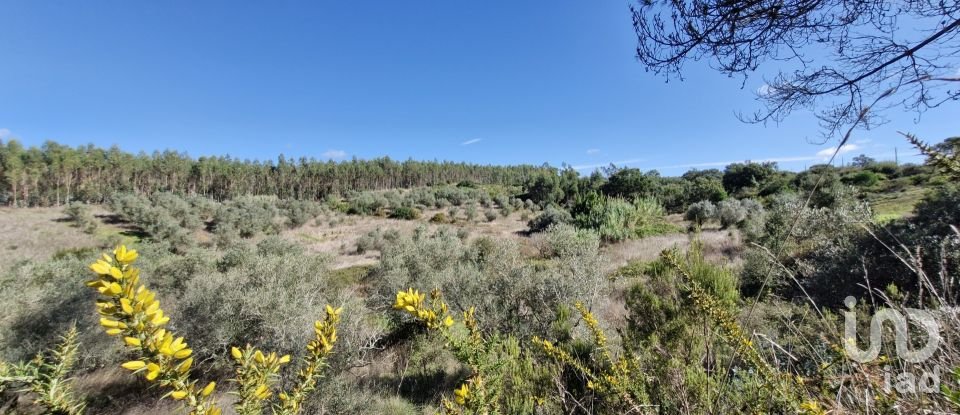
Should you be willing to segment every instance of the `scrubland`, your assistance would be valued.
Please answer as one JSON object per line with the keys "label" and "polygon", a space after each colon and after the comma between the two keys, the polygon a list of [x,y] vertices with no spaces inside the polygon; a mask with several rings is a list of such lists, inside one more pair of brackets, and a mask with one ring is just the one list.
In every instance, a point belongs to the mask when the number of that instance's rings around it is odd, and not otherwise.
{"label": "scrubland", "polygon": [[[377,413],[400,414],[461,413],[905,413],[927,410],[950,412],[957,409],[956,315],[944,312],[957,303],[959,196],[951,177],[934,165],[913,167],[783,172],[770,165],[741,165],[668,179],[626,168],[584,178],[564,172],[537,174],[512,186],[467,183],[358,192],[315,199],[243,194],[221,200],[180,191],[115,192],[99,200],[0,210],[0,310],[0,413]],[[881,309],[929,311],[936,314],[941,336],[936,351],[924,361],[909,361],[895,354],[893,326],[884,329],[882,354],[863,362],[851,359],[851,351],[867,347],[870,316]],[[916,349],[928,338],[914,326],[908,342]],[[814,174],[833,175],[826,185],[810,185]],[[929,372],[938,374],[936,388],[920,382]],[[850,339],[843,330],[850,320],[861,336]]]}

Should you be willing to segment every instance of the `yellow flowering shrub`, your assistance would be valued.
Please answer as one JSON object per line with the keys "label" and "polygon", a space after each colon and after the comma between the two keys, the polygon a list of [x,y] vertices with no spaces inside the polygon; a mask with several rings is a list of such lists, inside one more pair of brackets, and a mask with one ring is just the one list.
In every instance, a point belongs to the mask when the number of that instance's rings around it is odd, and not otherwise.
{"label": "yellow flowering shrub", "polygon": [[[223,411],[213,399],[216,382],[209,382],[202,387],[190,376],[193,363],[192,351],[186,340],[165,328],[170,319],[165,315],[155,294],[139,281],[139,269],[132,266],[138,256],[138,252],[119,245],[110,256],[105,254],[88,268],[98,276],[86,284],[101,294],[96,303],[101,325],[107,334],[121,339],[135,359],[122,363],[122,367],[144,377],[148,381],[156,384],[168,391],[165,396],[181,402],[191,415],[217,415]],[[237,378],[232,380],[239,385],[236,409],[241,414],[262,414],[264,405],[273,394],[272,388],[277,382],[281,365],[289,363],[289,356],[278,357],[247,346],[246,353],[233,347],[232,354],[238,365]],[[299,412],[307,395],[314,390],[320,371],[336,340],[336,328],[342,311],[328,306],[326,319],[315,322],[315,336],[307,346],[307,353],[299,371],[299,380],[290,392],[278,395],[278,402],[270,403],[274,414],[294,414]]]}
{"label": "yellow flowering shrub", "polygon": [[649,404],[645,391],[646,375],[641,369],[637,360],[627,353],[615,358],[608,345],[606,337],[594,315],[581,303],[577,302],[575,306],[592,335],[592,339],[600,356],[599,370],[575,358],[571,352],[562,346],[540,338],[534,338],[533,342],[550,358],[562,365],[571,368],[586,378],[588,388],[607,400],[609,404],[622,405],[627,408],[636,409],[641,408]]}
{"label": "yellow flowering shrub", "polygon": [[736,355],[745,361],[764,380],[766,387],[772,391],[774,398],[779,399],[783,405],[799,409],[803,413],[817,413],[808,411],[811,405],[806,405],[806,409],[800,408],[801,401],[797,394],[797,382],[796,377],[780,372],[765,361],[756,348],[753,342],[740,325],[719,300],[710,295],[690,274],[687,268],[679,261],[674,252],[669,250],[662,253],[664,260],[682,276],[685,286],[686,295],[696,310],[707,316],[727,343],[736,350]]}
{"label": "yellow flowering shrub", "polygon": [[449,350],[470,369],[470,377],[453,391],[453,400],[443,397],[441,404],[446,414],[471,414],[532,413],[537,405],[544,400],[529,393],[530,386],[536,382],[535,364],[522,352],[516,339],[495,334],[490,337],[481,333],[472,307],[462,313],[462,318],[458,321],[450,314],[448,305],[443,301],[440,291],[435,289],[428,296],[412,288],[398,292],[393,307],[411,316],[430,331],[438,333],[443,337]]}

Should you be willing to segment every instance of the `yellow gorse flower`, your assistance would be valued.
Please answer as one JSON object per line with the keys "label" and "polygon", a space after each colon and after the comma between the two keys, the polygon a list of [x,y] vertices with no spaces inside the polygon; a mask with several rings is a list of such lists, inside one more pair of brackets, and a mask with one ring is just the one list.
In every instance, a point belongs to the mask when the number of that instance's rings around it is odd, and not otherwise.
{"label": "yellow gorse flower", "polygon": [[200,391],[189,377],[189,370],[192,364],[192,351],[183,337],[178,337],[163,327],[169,322],[154,293],[139,282],[139,270],[131,266],[138,257],[138,252],[120,245],[113,252],[113,257],[105,254],[88,267],[97,277],[86,284],[97,290],[102,296],[96,303],[97,311],[101,316],[100,324],[108,335],[122,337],[125,345],[140,356],[140,360],[129,361],[120,366],[141,375],[146,379],[171,390],[168,396],[179,401],[184,401],[193,415],[218,415],[222,412],[209,398],[213,391],[213,383]]}
{"label": "yellow gorse flower", "polygon": [[231,355],[237,364],[235,381],[238,385],[238,391],[231,393],[239,397],[238,402],[234,405],[238,414],[242,415],[262,413],[263,401],[269,398],[272,394],[271,389],[279,380],[280,367],[290,361],[288,356],[278,357],[276,353],[264,353],[248,344],[243,351],[235,347],[231,348]]}
{"label": "yellow gorse flower", "polygon": [[[131,266],[138,257],[138,252],[119,245],[113,252],[112,256],[105,254],[88,267],[97,277],[85,284],[103,295],[96,302],[97,312],[101,315],[100,324],[108,335],[121,337],[124,344],[139,358],[121,364],[122,368],[135,373],[170,391],[164,396],[180,402],[189,409],[191,415],[220,415],[222,411],[216,406],[212,397],[217,383],[211,382],[201,388],[190,376],[190,370],[194,362],[193,351],[184,338],[165,328],[170,319],[164,312],[155,293],[139,282],[139,270]],[[306,347],[308,352],[298,373],[299,380],[291,391],[279,393],[279,402],[267,402],[274,394],[273,388],[279,382],[281,366],[291,363],[291,356],[265,352],[248,345],[244,350],[232,346],[230,353],[238,366],[236,379],[239,399],[234,405],[240,415],[261,414],[265,405],[270,406],[274,415],[292,415],[299,412],[306,397],[314,390],[321,371],[337,340],[337,329],[342,309],[327,305],[325,318],[314,323],[314,336]]]}
{"label": "yellow gorse flower", "polygon": [[431,303],[429,307],[426,303],[426,295],[411,288],[406,291],[400,291],[397,293],[396,300],[393,306],[395,309],[403,311],[421,321],[430,329],[438,329],[442,327],[449,327],[453,325],[454,321],[448,314],[448,306],[440,299],[440,295],[438,290],[431,291]]}
{"label": "yellow gorse flower", "polygon": [[468,400],[470,395],[469,384],[465,383],[459,388],[454,390],[455,400],[457,404],[461,405],[465,405],[467,400]]}
{"label": "yellow gorse flower", "polygon": [[587,388],[599,394],[604,395],[612,399],[622,400],[631,407],[643,402],[644,395],[636,388],[637,381],[642,379],[642,374],[637,370],[636,359],[629,359],[625,356],[614,357],[610,351],[608,345],[607,337],[600,327],[597,319],[582,303],[576,302],[575,307],[580,314],[585,324],[590,331],[599,352],[602,363],[602,371],[598,371],[584,363],[568,351],[566,347],[538,337],[533,337],[533,342],[550,358],[563,365],[574,369],[587,379]]}
{"label": "yellow gorse flower", "polygon": [[475,308],[471,307],[463,312],[463,325],[467,333],[466,337],[451,329],[457,320],[449,313],[448,305],[443,301],[440,290],[435,289],[430,292],[429,296],[409,287],[407,291],[398,291],[393,308],[411,316],[430,330],[438,332],[446,339],[446,344],[463,363],[470,367],[472,373],[469,379],[454,391],[453,401],[443,398],[441,404],[445,414],[486,413],[501,413],[496,390],[502,386],[502,377],[496,362],[502,351],[497,339],[492,339],[482,334],[475,316]]}
{"label": "yellow gorse flower", "polygon": [[[279,395],[281,413],[288,414],[298,413],[302,407],[302,403],[306,398],[316,387],[316,381],[325,363],[326,359],[331,353],[337,340],[337,329],[343,309],[327,305],[325,309],[326,315],[324,319],[316,321],[314,325],[314,338],[306,345],[307,353],[304,363],[298,372],[299,380],[295,387],[289,392],[284,392]],[[291,359],[288,355],[278,358],[277,363],[285,364]]]}

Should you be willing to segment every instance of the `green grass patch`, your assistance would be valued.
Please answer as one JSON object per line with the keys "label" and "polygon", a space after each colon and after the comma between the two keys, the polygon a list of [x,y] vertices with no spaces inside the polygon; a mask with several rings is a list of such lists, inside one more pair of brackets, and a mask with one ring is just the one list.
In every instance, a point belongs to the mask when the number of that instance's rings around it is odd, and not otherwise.
{"label": "green grass patch", "polygon": [[876,194],[869,196],[868,200],[874,212],[877,222],[887,221],[904,217],[910,215],[916,205],[923,197],[928,189],[920,187],[911,187],[897,192]]}
{"label": "green grass patch", "polygon": [[356,265],[348,267],[332,270],[328,276],[330,284],[333,288],[343,288],[361,283],[366,276],[370,273],[374,266],[375,265]]}
{"label": "green grass patch", "polygon": [[303,240],[309,242],[322,242],[325,240],[321,238],[305,232],[301,232],[296,235]]}
{"label": "green grass patch", "polygon": [[613,272],[609,276],[610,280],[623,279],[632,279],[642,277],[646,272],[649,264],[645,261],[633,260]]}

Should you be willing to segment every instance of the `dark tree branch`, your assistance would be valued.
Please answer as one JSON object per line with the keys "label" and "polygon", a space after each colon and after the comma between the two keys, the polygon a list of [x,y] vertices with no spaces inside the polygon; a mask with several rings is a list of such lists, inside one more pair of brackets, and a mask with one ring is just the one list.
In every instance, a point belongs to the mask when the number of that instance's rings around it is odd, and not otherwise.
{"label": "dark tree branch", "polygon": [[[712,67],[725,74],[742,76],[745,80],[765,62],[772,60],[795,66],[794,70],[780,70],[757,95],[766,108],[747,117],[740,115],[741,120],[748,122],[778,122],[797,109],[815,110],[827,137],[831,137],[853,123],[868,128],[881,120],[877,113],[881,106],[874,106],[867,119],[858,121],[865,104],[880,96],[918,113],[959,98],[960,92],[938,88],[960,79],[956,72],[960,65],[960,2],[910,0],[899,2],[876,0],[746,0],[647,0],[631,8],[635,31],[638,37],[637,57],[649,70],[667,77],[681,77],[682,64],[708,58]],[[909,22],[913,27],[901,29],[899,21]]]}

